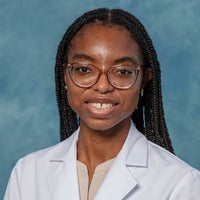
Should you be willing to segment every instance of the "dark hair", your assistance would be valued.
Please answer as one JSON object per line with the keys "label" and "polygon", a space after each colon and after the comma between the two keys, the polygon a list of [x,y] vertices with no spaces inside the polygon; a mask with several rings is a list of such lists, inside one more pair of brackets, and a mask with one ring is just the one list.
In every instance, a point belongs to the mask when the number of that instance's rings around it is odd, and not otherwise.
{"label": "dark hair", "polygon": [[60,120],[60,137],[61,141],[70,136],[78,127],[78,119],[77,115],[71,108],[68,103],[67,97],[67,93],[64,88],[64,77],[63,73],[62,64],[66,62],[66,58],[65,55],[67,54],[68,48],[72,39],[81,28],[85,25],[90,23],[94,23],[98,21],[102,22],[104,24],[118,25],[126,27],[137,42],[141,48],[142,52],[144,56],[145,63],[145,67],[151,68],[152,72],[152,80],[148,82],[144,88],[143,96],[142,94],[139,100],[138,107],[132,115],[132,119],[134,122],[138,130],[139,130],[151,141],[163,147],[173,153],[173,149],[166,125],[164,115],[163,105],[162,101],[161,82],[160,68],[156,53],[151,40],[146,31],[144,27],[138,19],[129,13],[123,10],[119,9],[115,9],[111,10],[104,8],[93,10],[86,13],[77,19],[75,21],[68,29],[64,35],[59,45],[57,53],[55,70],[56,92],[57,101],[59,110]]}

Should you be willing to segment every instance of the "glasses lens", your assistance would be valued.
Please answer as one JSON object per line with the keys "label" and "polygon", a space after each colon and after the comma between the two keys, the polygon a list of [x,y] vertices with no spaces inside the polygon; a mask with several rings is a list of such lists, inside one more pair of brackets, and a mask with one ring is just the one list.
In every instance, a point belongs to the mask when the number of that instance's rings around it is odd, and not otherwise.
{"label": "glasses lens", "polygon": [[113,86],[115,86],[117,88],[125,89],[129,87],[134,84],[137,78],[138,72],[138,68],[133,66],[116,66],[118,67],[114,67],[109,70],[108,75],[109,80]]}
{"label": "glasses lens", "polygon": [[[139,70],[140,69],[136,66],[115,66],[110,68],[106,74],[107,74],[108,80],[110,84],[117,88],[122,89],[126,89],[133,85],[136,82]],[[82,87],[90,87],[96,83],[101,73],[98,69],[92,66],[83,64],[74,64],[72,65],[68,65],[68,69],[71,77],[74,83],[79,86]]]}
{"label": "glasses lens", "polygon": [[70,68],[70,73],[71,77],[75,84],[76,84],[82,87],[89,87],[95,83],[98,77],[98,70],[91,66],[82,64],[72,64],[74,65],[70,65],[69,70]]}

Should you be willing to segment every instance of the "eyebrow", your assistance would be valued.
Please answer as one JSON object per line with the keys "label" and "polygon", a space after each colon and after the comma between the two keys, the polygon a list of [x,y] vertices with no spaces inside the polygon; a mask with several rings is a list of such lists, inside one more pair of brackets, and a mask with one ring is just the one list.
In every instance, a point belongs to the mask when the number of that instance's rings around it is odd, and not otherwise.
{"label": "eyebrow", "polygon": [[94,62],[95,60],[95,59],[88,55],[84,54],[77,54],[73,55],[72,59],[85,59],[89,61]]}
{"label": "eyebrow", "polygon": [[131,62],[135,64],[138,64],[138,62],[136,58],[132,57],[124,57],[120,58],[114,61],[114,64],[118,64],[124,62]]}

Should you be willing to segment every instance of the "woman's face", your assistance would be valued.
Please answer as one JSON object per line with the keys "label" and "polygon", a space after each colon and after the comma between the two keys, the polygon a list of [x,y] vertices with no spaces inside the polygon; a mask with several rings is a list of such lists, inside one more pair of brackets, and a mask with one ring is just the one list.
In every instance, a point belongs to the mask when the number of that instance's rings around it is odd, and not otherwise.
{"label": "woman's face", "polygon": [[[65,70],[65,81],[68,88],[68,100],[71,107],[80,117],[80,121],[81,125],[93,130],[103,131],[108,130],[120,124],[129,123],[131,115],[137,106],[142,85],[143,77],[143,70],[140,70],[137,80],[134,85],[127,89],[118,89],[110,84],[105,74],[101,74],[97,82],[92,86],[88,88],[83,88],[76,85],[71,79],[68,72]],[[71,64],[77,63],[91,65],[96,67],[104,72],[113,66],[118,65],[127,66],[138,64],[143,66],[143,56],[139,47],[135,40],[131,37],[129,32],[123,27],[114,25],[115,26],[107,26],[99,24],[88,24],[83,27],[75,36],[71,42],[68,52],[68,63]]]}

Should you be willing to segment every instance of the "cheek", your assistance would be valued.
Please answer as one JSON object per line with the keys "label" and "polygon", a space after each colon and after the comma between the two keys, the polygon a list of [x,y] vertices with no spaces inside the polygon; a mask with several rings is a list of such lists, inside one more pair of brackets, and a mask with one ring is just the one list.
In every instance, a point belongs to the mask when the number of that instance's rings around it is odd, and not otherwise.
{"label": "cheek", "polygon": [[135,86],[134,84],[131,90],[131,87],[129,92],[128,90],[126,95],[125,93],[124,96],[128,97],[126,98],[126,102],[129,106],[132,111],[133,112],[137,106],[139,101],[140,94],[142,85],[142,72],[138,78],[138,80],[135,84]]}
{"label": "cheek", "polygon": [[70,107],[76,112],[77,112],[77,108],[79,104],[80,100],[79,96],[78,98],[78,93],[72,88],[69,86],[68,87],[67,96]]}
{"label": "cheek", "polygon": [[84,99],[83,98],[85,89],[80,88],[76,86],[70,81],[67,82],[68,86],[68,89],[67,94],[68,102],[70,106],[73,110],[74,111],[78,114],[79,114],[80,110],[82,110],[84,102]]}
{"label": "cheek", "polygon": [[139,96],[140,90],[135,88],[134,86],[131,90],[131,88],[128,90],[123,92],[123,94],[121,94],[121,106],[118,108],[120,108],[120,112],[117,114],[122,118],[124,118],[128,116],[131,116],[132,114],[135,110],[138,104],[139,98]]}
{"label": "cheek", "polygon": [[134,112],[134,111],[136,108],[138,104],[139,98],[139,90],[135,92],[128,95],[127,96],[126,102],[124,103],[126,103],[126,107],[130,110],[131,113]]}

